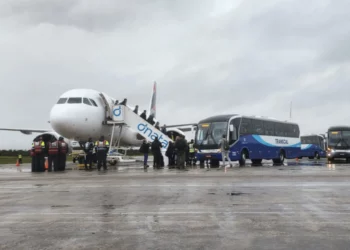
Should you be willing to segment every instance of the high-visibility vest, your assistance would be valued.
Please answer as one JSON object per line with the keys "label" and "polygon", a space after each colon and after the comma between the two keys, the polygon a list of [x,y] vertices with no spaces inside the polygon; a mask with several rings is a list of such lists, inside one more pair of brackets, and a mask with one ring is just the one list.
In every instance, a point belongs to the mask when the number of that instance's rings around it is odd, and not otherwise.
{"label": "high-visibility vest", "polygon": [[59,149],[59,153],[62,154],[67,154],[68,149],[68,145],[63,141],[58,141]]}
{"label": "high-visibility vest", "polygon": [[48,151],[49,155],[57,155],[59,151],[59,148],[58,141],[53,141],[55,142],[50,142],[49,145],[49,149]]}
{"label": "high-visibility vest", "polygon": [[96,140],[95,145],[98,151],[106,150],[109,145],[109,142],[106,140],[102,141],[97,141]]}
{"label": "high-visibility vest", "polygon": [[34,150],[35,154],[39,154],[44,152],[45,146],[45,142],[43,141],[36,141],[38,142],[34,142]]}
{"label": "high-visibility vest", "polygon": [[18,158],[21,159],[22,159],[22,155],[18,155]]}
{"label": "high-visibility vest", "polygon": [[194,145],[195,144],[191,143],[189,145],[189,151],[190,153],[194,153],[195,152]]}

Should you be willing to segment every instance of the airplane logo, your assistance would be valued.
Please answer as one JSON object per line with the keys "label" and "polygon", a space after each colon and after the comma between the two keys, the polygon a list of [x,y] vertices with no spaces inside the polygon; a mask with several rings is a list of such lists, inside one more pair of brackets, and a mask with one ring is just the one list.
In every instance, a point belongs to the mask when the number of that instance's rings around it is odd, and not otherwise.
{"label": "airplane logo", "polygon": [[119,106],[113,110],[113,112],[114,116],[119,117],[121,114],[121,106]]}

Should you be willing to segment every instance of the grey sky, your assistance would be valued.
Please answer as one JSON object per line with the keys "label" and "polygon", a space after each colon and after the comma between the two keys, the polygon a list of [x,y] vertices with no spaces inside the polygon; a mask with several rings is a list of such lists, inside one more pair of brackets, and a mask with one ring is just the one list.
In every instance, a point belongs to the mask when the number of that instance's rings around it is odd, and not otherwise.
{"label": "grey sky", "polygon": [[[302,133],[324,132],[329,125],[350,124],[350,116],[346,115],[349,108],[350,28],[350,1],[300,0],[250,0],[240,1],[178,0],[147,1],[85,0],[3,0],[0,4],[0,77],[1,93],[0,104],[2,112],[0,127],[50,128],[48,123],[50,110],[62,93],[73,88],[91,88],[103,91],[119,99],[128,97],[129,103],[139,104],[143,109],[148,107],[153,80],[158,81],[157,115],[161,123],[171,124],[194,122],[214,114],[235,113],[270,116],[282,119],[289,119],[289,102],[293,100],[293,120],[299,123]],[[33,137],[14,132],[1,132],[0,148],[27,148]]]}

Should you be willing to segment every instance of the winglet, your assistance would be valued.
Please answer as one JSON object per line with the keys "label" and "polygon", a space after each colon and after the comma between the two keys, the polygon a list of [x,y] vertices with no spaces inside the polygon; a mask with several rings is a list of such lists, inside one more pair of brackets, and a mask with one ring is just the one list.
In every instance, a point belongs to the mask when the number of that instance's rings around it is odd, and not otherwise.
{"label": "winglet", "polygon": [[148,113],[150,115],[152,114],[155,119],[156,117],[156,89],[157,89],[156,85],[157,85],[155,81],[153,85],[152,95],[150,103],[150,105]]}

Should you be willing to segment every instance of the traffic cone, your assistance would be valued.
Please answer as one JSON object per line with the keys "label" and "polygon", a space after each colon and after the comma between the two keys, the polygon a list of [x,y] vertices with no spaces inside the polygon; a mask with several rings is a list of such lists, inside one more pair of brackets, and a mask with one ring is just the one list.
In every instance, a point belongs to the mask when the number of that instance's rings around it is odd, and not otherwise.
{"label": "traffic cone", "polygon": [[45,164],[45,170],[48,170],[48,159],[46,157]]}
{"label": "traffic cone", "polygon": [[16,165],[17,167],[20,166],[19,161],[18,159],[16,162]]}

